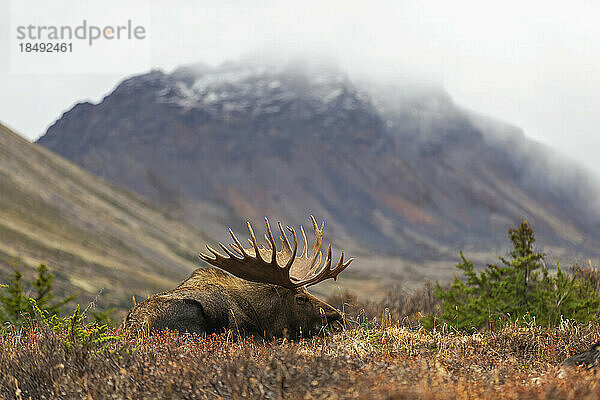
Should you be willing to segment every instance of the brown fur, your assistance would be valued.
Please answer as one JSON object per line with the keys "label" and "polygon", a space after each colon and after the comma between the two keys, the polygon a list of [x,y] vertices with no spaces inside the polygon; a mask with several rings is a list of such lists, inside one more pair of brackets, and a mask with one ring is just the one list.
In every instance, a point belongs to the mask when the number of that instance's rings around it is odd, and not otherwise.
{"label": "brown fur", "polygon": [[238,335],[251,335],[264,339],[287,336],[309,336],[317,333],[327,324],[341,319],[341,315],[335,308],[311,295],[304,287],[290,289],[270,284],[250,282],[227,274],[217,269],[201,268],[193,272],[191,276],[174,289],[157,294],[134,306],[125,319],[124,328],[129,331],[155,332],[167,329],[200,334],[219,332],[228,329]]}

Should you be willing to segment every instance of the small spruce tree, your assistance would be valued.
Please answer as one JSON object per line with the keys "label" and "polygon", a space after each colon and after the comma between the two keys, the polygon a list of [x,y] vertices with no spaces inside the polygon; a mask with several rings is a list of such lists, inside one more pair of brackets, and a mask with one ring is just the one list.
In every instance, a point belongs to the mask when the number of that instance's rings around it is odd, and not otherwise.
{"label": "small spruce tree", "polygon": [[47,311],[51,315],[60,315],[63,311],[63,306],[65,305],[75,298],[75,294],[56,300],[52,286],[54,280],[54,276],[44,264],[41,264],[37,269],[38,274],[32,285],[36,295],[32,297],[40,308]]}
{"label": "small spruce tree", "polygon": [[25,294],[22,283],[22,275],[19,270],[15,269],[9,277],[7,284],[4,290],[0,292],[0,310],[3,322],[9,321],[19,325],[22,323],[24,313],[29,311],[29,303],[28,298]]}
{"label": "small spruce tree", "polygon": [[[564,318],[586,322],[596,319],[600,310],[600,299],[590,282],[567,274],[557,265],[557,273],[551,273],[544,264],[544,254],[536,251],[534,247],[535,239],[533,230],[527,220],[522,219],[519,227],[509,229],[508,235],[513,247],[508,258],[499,257],[500,264],[489,264],[479,272],[475,270],[473,262],[469,260],[460,252],[461,262],[455,266],[463,273],[463,280],[456,276],[448,289],[437,284],[435,294],[441,301],[441,320],[460,330],[480,329],[486,327],[493,328],[496,323],[502,324],[509,321],[522,320],[526,317],[534,317],[539,325],[556,325]],[[425,326],[431,326],[433,318],[424,319]]]}
{"label": "small spruce tree", "polygon": [[3,290],[0,290],[0,317],[2,322],[9,322],[16,326],[21,326],[27,318],[34,315],[31,305],[30,298],[34,300],[39,308],[45,311],[49,316],[62,314],[63,306],[74,299],[74,295],[68,296],[64,298],[56,300],[52,287],[54,276],[43,263],[37,269],[37,278],[30,284],[32,294],[26,292],[22,278],[22,275],[17,266],[14,266],[13,273],[9,276],[7,284]]}

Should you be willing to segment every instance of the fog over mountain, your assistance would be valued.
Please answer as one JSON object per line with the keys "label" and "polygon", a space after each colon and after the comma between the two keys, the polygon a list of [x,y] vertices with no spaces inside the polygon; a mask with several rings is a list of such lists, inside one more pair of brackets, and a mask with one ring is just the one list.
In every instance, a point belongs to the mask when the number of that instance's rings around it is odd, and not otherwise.
{"label": "fog over mountain", "polygon": [[[507,229],[524,216],[532,220],[540,243],[552,254],[571,262],[574,255],[598,257],[600,246],[600,216],[596,204],[597,182],[587,171],[566,161],[544,146],[528,140],[518,128],[460,108],[441,87],[411,82],[375,82],[352,80],[335,66],[314,63],[303,60],[283,61],[244,59],[214,67],[198,64],[180,67],[170,73],[156,70],[123,81],[98,104],[80,103],[70,109],[37,142],[107,180],[139,193],[169,210],[172,215],[198,227],[219,239],[225,239],[224,224],[240,229],[246,218],[259,223],[264,215],[296,225],[305,222],[309,213],[327,221],[329,236],[337,244],[360,256],[367,269],[371,254],[408,260],[416,265],[430,261],[455,260],[459,248],[487,257],[505,246]],[[394,263],[381,267],[382,271],[394,272]]]}

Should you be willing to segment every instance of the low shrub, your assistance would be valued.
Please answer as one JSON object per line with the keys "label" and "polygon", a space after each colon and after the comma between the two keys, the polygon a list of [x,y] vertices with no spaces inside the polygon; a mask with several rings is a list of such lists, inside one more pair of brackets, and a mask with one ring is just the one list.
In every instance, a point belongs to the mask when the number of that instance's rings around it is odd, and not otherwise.
{"label": "low shrub", "polygon": [[[441,313],[437,321],[461,330],[497,329],[507,323],[535,319],[538,324],[554,326],[560,324],[563,319],[570,319],[582,322],[597,321],[600,310],[600,298],[591,279],[596,279],[597,275],[578,269],[574,275],[567,274],[557,265],[556,272],[551,272],[546,266],[543,253],[536,251],[534,247],[535,239],[533,230],[524,218],[518,227],[509,229],[509,238],[513,246],[508,258],[499,257],[500,263],[488,265],[480,271],[475,270],[474,264],[461,253],[461,262],[455,266],[462,272],[462,277],[455,276],[449,288],[443,288],[438,284],[435,290],[435,296],[441,300]],[[435,315],[423,321],[427,327],[432,327],[436,321]]]}

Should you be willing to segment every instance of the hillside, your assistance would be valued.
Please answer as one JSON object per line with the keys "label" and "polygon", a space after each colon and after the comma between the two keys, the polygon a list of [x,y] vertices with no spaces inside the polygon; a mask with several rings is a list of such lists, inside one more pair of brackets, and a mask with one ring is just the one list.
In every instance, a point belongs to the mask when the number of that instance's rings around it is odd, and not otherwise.
{"label": "hillside", "polygon": [[107,183],[38,145],[30,143],[6,127],[0,126],[0,271],[8,272],[15,256],[26,266],[25,275],[32,275],[32,268],[44,262],[57,276],[58,290],[78,293],[83,300],[90,300],[101,290],[100,301],[128,308],[134,293],[144,297],[158,290],[173,286],[199,266],[197,251],[207,240],[199,231],[179,223],[141,198]]}
{"label": "hillside", "polygon": [[525,215],[533,222],[539,242],[553,256],[572,262],[575,256],[596,258],[600,253],[600,215],[594,201],[598,184],[591,175],[526,138],[518,128],[460,109],[440,87],[404,83],[380,85],[354,81],[338,69],[296,62],[267,65],[244,59],[214,68],[201,65],[186,66],[169,73],[154,71],[124,80],[98,104],[81,103],[64,113],[38,142],[97,175],[140,194],[168,210],[172,215],[206,231],[214,238],[224,238],[223,224],[240,229],[244,219],[259,221],[265,215],[298,225],[311,214],[328,221],[328,232],[338,248],[342,246],[358,258],[353,270],[389,277],[439,276],[449,272],[459,249],[488,262],[504,247],[506,230]]}

